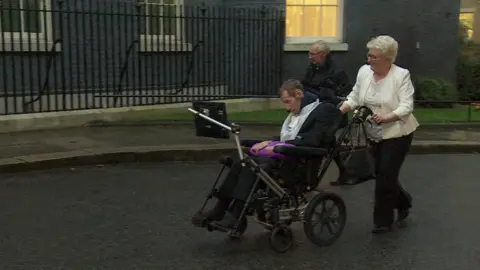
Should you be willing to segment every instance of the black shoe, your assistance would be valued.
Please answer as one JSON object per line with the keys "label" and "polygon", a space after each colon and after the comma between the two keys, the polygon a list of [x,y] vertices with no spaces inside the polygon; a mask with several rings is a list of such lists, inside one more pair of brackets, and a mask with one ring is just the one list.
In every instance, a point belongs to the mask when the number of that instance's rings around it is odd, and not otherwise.
{"label": "black shoe", "polygon": [[203,225],[212,221],[218,221],[223,219],[225,215],[226,210],[228,206],[227,201],[218,201],[216,205],[211,209],[201,213],[196,213],[192,219],[192,223],[197,226],[203,226]]}
{"label": "black shoe", "polygon": [[197,215],[196,214],[196,218],[203,219],[205,219],[209,221],[217,221],[223,219],[224,216],[226,211],[215,208],[214,208]]}
{"label": "black shoe", "polygon": [[392,230],[391,226],[375,226],[372,230],[371,232],[374,234],[380,234],[390,232]]}
{"label": "black shoe", "polygon": [[225,229],[232,229],[236,224],[238,220],[231,212],[227,212],[223,218],[223,219],[220,220],[212,223],[212,226]]}
{"label": "black shoe", "polygon": [[399,227],[405,227],[407,226],[407,222],[406,221],[410,213],[409,209],[399,209],[397,215],[397,223]]}

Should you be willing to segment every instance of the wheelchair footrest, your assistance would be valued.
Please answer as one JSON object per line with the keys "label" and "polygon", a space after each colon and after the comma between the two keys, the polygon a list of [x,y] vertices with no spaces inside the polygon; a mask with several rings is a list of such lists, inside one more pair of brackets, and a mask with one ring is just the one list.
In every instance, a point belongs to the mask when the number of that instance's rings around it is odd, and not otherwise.
{"label": "wheelchair footrest", "polygon": [[193,216],[191,220],[192,224],[197,227],[206,227],[208,225],[209,221],[209,220],[200,216],[200,214],[197,214]]}
{"label": "wheelchair footrest", "polygon": [[362,179],[358,179],[346,181],[345,182],[335,181],[330,182],[331,185],[334,186],[353,186],[358,185],[365,182],[372,180],[375,180],[372,178],[360,178]]}
{"label": "wheelchair footrest", "polygon": [[231,229],[221,227],[216,225],[214,225],[214,222],[203,217],[201,217],[199,216],[201,215],[197,214],[191,219],[192,224],[197,227],[204,228],[205,228],[209,231],[217,231],[226,232],[230,230]]}

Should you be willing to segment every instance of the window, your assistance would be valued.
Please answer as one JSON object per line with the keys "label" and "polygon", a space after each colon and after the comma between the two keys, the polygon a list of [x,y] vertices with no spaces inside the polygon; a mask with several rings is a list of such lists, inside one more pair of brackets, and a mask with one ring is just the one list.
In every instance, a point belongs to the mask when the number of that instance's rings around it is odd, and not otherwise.
{"label": "window", "polygon": [[[44,0],[2,0],[2,5],[0,13],[0,39],[5,46],[1,46],[0,50],[16,51],[25,50],[48,50],[48,46],[44,46],[46,42],[53,43],[53,41],[46,38],[52,36],[51,16],[50,7],[50,1]],[[23,42],[23,49],[18,45]]]}
{"label": "window", "polygon": [[286,13],[286,29],[287,43],[311,43],[319,39],[323,39],[330,42],[335,43],[342,42],[343,36],[343,0],[287,0]]}
{"label": "window", "polygon": [[473,34],[474,14],[474,10],[468,9],[462,9],[460,13],[460,18],[459,16],[460,22],[466,30],[468,38],[471,39],[472,39]]}
{"label": "window", "polygon": [[141,23],[140,30],[143,38],[153,41],[168,42],[181,39],[180,23],[179,22],[181,15],[181,0],[141,0]]}

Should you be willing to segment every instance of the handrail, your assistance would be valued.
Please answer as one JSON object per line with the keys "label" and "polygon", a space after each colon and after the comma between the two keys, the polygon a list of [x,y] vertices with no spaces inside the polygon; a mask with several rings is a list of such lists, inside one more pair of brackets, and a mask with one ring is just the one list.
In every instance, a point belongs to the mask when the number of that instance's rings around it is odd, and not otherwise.
{"label": "handrail", "polygon": [[49,74],[52,66],[53,58],[53,54],[56,50],[56,45],[62,43],[62,39],[56,39],[52,45],[51,49],[49,50],[50,54],[48,54],[48,56],[46,68],[46,76],[44,82],[42,83],[44,84],[39,87],[40,89],[37,97],[31,100],[24,103],[22,107],[24,111],[29,111],[27,106],[28,106],[39,100],[45,93],[48,86],[49,80]]}
{"label": "handrail", "polygon": [[121,85],[128,66],[129,57],[134,45],[139,43],[139,40],[135,39],[137,40],[132,41],[126,51],[126,59],[125,59],[121,70],[119,82],[117,86],[117,90],[114,93],[114,102],[113,100],[114,107],[116,107],[118,98],[119,96],[118,94],[122,92]]}
{"label": "handrail", "polygon": [[187,85],[189,80],[190,74],[193,71],[194,55],[196,51],[203,42],[203,40],[199,40],[192,49],[192,51],[190,55],[189,63],[187,67],[187,72],[186,76],[184,80],[180,86],[180,88],[176,90],[173,94],[176,95],[184,90],[185,86]]}

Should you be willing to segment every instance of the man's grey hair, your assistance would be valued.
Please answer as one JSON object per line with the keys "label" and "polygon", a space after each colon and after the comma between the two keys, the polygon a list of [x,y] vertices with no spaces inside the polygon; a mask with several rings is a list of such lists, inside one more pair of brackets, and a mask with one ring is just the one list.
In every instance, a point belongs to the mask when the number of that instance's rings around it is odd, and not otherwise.
{"label": "man's grey hair", "polygon": [[291,97],[292,96],[294,95],[296,90],[300,90],[303,91],[304,89],[303,85],[299,80],[295,79],[289,79],[285,81],[284,81],[280,89],[280,93],[283,91],[287,91]]}
{"label": "man's grey hair", "polygon": [[314,48],[318,50],[319,52],[321,51],[325,51],[323,52],[329,53],[330,51],[330,47],[328,43],[322,40],[318,40],[312,44],[312,48]]}

